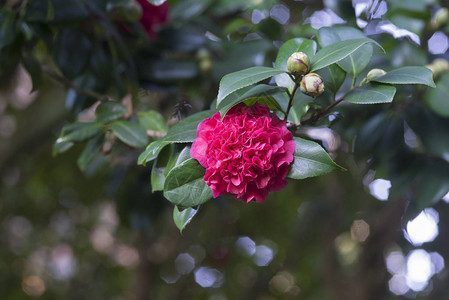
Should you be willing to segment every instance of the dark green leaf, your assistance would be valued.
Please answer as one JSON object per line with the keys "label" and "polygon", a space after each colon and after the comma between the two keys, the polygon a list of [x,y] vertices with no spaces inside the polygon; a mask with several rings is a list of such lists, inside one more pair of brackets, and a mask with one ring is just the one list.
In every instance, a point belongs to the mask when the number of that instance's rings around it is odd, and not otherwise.
{"label": "dark green leaf", "polygon": [[218,96],[217,97],[217,103],[218,105],[228,96],[233,92],[256,83],[263,80],[276,75],[280,74],[285,73],[285,71],[267,67],[260,66],[256,67],[253,67],[229,74],[223,77],[220,83]]}
{"label": "dark green leaf", "polygon": [[166,136],[160,141],[166,141],[174,143],[190,143],[194,141],[196,137],[197,128],[200,122],[207,118],[211,117],[216,111],[203,111],[195,114],[179,122],[169,129]]}
{"label": "dark green leaf", "polygon": [[167,172],[166,171],[168,167],[169,162],[173,154],[173,145],[169,145],[166,150],[161,152],[157,157],[153,165],[151,173],[151,183],[153,192],[157,191],[161,191],[164,189],[164,185]]}
{"label": "dark green leaf", "polygon": [[[287,90],[284,88],[262,84],[258,84],[260,85],[251,86],[243,88],[234,92],[227,97],[221,103],[216,106],[220,111],[222,119],[230,109],[235,105],[242,102],[246,99],[256,97],[269,97],[273,95],[278,93],[282,93]],[[271,104],[275,105],[274,103]]]}
{"label": "dark green leaf", "polygon": [[1,49],[10,44],[14,41],[17,35],[18,31],[17,24],[13,13],[9,11],[5,10],[1,10],[0,13],[0,49]]}
{"label": "dark green leaf", "polygon": [[75,122],[77,123],[70,124],[63,127],[61,135],[57,140],[56,143],[76,142],[80,142],[88,139],[97,134],[101,132],[102,128],[102,124],[95,122]]}
{"label": "dark green leaf", "polygon": [[256,103],[262,104],[266,106],[272,111],[279,111],[284,112],[283,108],[281,107],[274,97],[270,96],[264,96],[260,97],[252,97],[245,100],[244,99],[244,103],[248,106],[252,106]]}
{"label": "dark green leaf", "polygon": [[53,145],[52,151],[52,155],[55,156],[64,152],[65,152],[71,148],[74,144],[73,142],[55,142]]}
{"label": "dark green leaf", "polygon": [[173,215],[173,219],[176,226],[177,226],[181,233],[182,233],[183,230],[190,222],[197,213],[199,211],[199,207],[196,208],[190,207],[185,208],[181,210],[180,211],[178,206],[174,207]]}
{"label": "dark green leaf", "polygon": [[152,110],[148,110],[150,111],[139,112],[137,113],[139,121],[140,124],[147,130],[151,130],[161,132],[167,132],[167,126],[164,118],[159,112]]}
{"label": "dark green leaf", "polygon": [[[352,27],[344,26],[335,26],[333,27],[323,27],[319,29],[318,36],[318,40],[321,46],[325,47],[338,42],[358,38],[366,38],[364,33]],[[367,66],[370,61],[373,52],[372,45],[363,45],[347,57],[338,62],[338,64],[345,72],[352,74],[355,78]]]}
{"label": "dark green leaf", "polygon": [[436,89],[427,89],[425,96],[425,101],[432,110],[439,115],[445,117],[449,117],[449,103],[448,99],[449,93],[449,73],[446,73],[439,79],[436,85]]}
{"label": "dark green leaf", "polygon": [[[290,56],[295,52],[303,52],[309,56],[309,58],[315,54],[317,47],[316,43],[314,41],[301,38],[295,38],[289,40],[283,44],[278,53],[276,59],[274,68],[287,71],[287,61]],[[289,75],[285,74],[280,74],[275,76],[275,81],[278,86],[285,87],[291,90],[294,84]]]}
{"label": "dark green leaf", "polygon": [[148,145],[144,152],[139,156],[138,160],[138,164],[142,164],[144,165],[148,162],[155,159],[163,147],[171,143],[190,143],[194,141],[196,137],[197,128],[200,122],[210,117],[216,112],[212,110],[208,110],[197,113],[179,122],[169,129],[167,135],[163,138]]}
{"label": "dark green leaf", "polygon": [[154,141],[147,146],[144,152],[141,153],[138,158],[138,164],[141,165],[146,165],[146,163],[151,161],[157,158],[157,157],[163,148],[168,145],[172,143],[170,142],[166,142],[159,140],[155,141]]}
{"label": "dark green leaf", "polygon": [[166,2],[166,0],[147,0],[148,2],[156,6],[159,6]]}
{"label": "dark green leaf", "polygon": [[425,67],[413,66],[406,66],[390,71],[385,75],[371,81],[382,83],[391,84],[419,84],[426,85],[431,87],[435,87],[435,84],[433,80],[433,75],[432,71]]}
{"label": "dark green leaf", "polygon": [[207,201],[212,198],[212,191],[204,181],[205,169],[195,160],[191,158],[184,161],[180,164],[171,169],[166,178],[164,189],[164,195],[168,200],[176,205],[187,207],[197,206]]}
{"label": "dark green leaf", "polygon": [[371,39],[367,38],[363,38],[359,39],[355,39],[343,41],[335,43],[323,48],[316,53],[311,59],[312,68],[311,66],[311,72],[316,71],[323,68],[340,61],[348,56],[364,45],[369,43],[373,43],[377,45],[382,48],[377,42]]}
{"label": "dark green leaf", "polygon": [[78,167],[83,171],[84,171],[95,158],[97,155],[101,155],[101,147],[103,140],[103,136],[99,136],[98,138],[91,139],[86,145],[84,149],[80,155],[77,160]]}
{"label": "dark green leaf", "polygon": [[388,103],[392,102],[396,91],[396,88],[392,86],[383,84],[376,84],[368,83],[349,92],[344,98],[346,101],[357,104],[367,104]]}
{"label": "dark green leaf", "polygon": [[288,177],[295,179],[302,179],[322,175],[338,169],[345,170],[339,166],[332,160],[328,154],[320,145],[315,142],[303,139],[298,137],[294,137],[295,144],[294,159],[293,163],[291,165]]}
{"label": "dark green leaf", "polygon": [[42,72],[41,67],[38,61],[31,55],[25,55],[22,61],[25,68],[28,72],[32,80],[32,88],[31,92],[36,90],[40,87],[42,79]]}
{"label": "dark green leaf", "polygon": [[124,114],[128,113],[127,107],[122,104],[117,102],[109,101],[108,102],[104,102],[99,105],[96,110],[97,121],[103,123],[107,123],[113,120],[115,120],[119,118]]}
{"label": "dark green leaf", "polygon": [[321,76],[325,83],[325,89],[329,90],[332,94],[336,94],[339,89],[343,83],[346,77],[346,73],[336,64],[332,64],[326,68],[320,69],[317,73]]}
{"label": "dark green leaf", "polygon": [[68,22],[82,19],[88,16],[88,12],[83,2],[78,0],[67,0],[63,1],[51,0],[30,0],[27,6],[25,15],[25,19],[30,22]]}
{"label": "dark green leaf", "polygon": [[118,120],[119,121],[114,121],[109,125],[112,131],[121,141],[130,146],[138,148],[144,148],[148,143],[149,138],[146,133],[145,129],[138,124],[133,122],[128,121]]}

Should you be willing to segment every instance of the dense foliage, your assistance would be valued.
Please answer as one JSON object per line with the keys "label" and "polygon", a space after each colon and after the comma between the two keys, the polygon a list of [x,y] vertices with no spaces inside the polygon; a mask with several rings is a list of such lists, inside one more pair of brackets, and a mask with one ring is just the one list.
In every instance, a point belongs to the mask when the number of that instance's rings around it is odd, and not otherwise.
{"label": "dense foliage", "polygon": [[[2,178],[0,193],[0,275],[0,295],[2,299],[62,299],[393,299],[397,298],[442,299],[449,297],[445,265],[449,260],[448,232],[449,208],[449,107],[447,95],[449,83],[449,14],[446,1],[430,0],[402,1],[238,1],[186,0],[182,1],[110,0],[5,0],[0,9],[0,166]],[[293,159],[283,158],[282,171],[272,171],[266,151],[262,154],[266,173],[252,183],[242,179],[252,189],[242,192],[238,178],[226,179],[231,188],[217,188],[220,177],[229,171],[207,162],[199,142],[190,149],[207,124],[214,122],[215,143],[210,153],[230,142],[217,134],[228,136],[235,118],[252,120],[255,108],[269,121],[252,122],[252,128],[239,127],[233,137],[261,135],[271,156],[278,140],[294,144]],[[420,242],[413,233],[413,225],[423,218],[440,232]],[[425,261],[419,272],[413,272],[417,258]],[[214,136],[205,129],[203,145]],[[273,135],[255,132],[257,126]],[[211,180],[211,170],[222,172]],[[258,177],[245,169],[246,176]]]}

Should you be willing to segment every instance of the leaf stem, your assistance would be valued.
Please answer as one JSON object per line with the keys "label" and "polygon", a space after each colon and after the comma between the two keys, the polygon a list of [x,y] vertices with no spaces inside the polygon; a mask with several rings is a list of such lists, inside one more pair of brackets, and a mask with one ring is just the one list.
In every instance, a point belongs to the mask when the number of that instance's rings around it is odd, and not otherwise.
{"label": "leaf stem", "polygon": [[297,83],[296,82],[291,93],[289,93],[289,101],[285,114],[285,120],[287,120],[290,110],[292,106],[294,97],[296,92],[299,87],[299,84]]}

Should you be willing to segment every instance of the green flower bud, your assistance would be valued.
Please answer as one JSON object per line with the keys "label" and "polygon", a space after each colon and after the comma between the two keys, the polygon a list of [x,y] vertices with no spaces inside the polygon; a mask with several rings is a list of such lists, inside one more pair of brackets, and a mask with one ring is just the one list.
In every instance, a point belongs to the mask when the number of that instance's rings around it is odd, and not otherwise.
{"label": "green flower bud", "polygon": [[370,70],[367,75],[362,81],[360,84],[361,85],[362,85],[376,79],[381,77],[387,73],[384,70],[376,68],[375,68],[371,70]]}
{"label": "green flower bud", "polygon": [[437,11],[432,19],[433,26],[434,28],[438,28],[445,25],[449,20],[449,12],[448,8],[442,7],[444,8],[441,8]]}
{"label": "green flower bud", "polygon": [[324,91],[324,82],[322,78],[317,74],[315,73],[309,73],[302,78],[300,85],[300,90],[305,94],[312,97],[316,97],[323,93]]}
{"label": "green flower bud", "polygon": [[305,53],[301,52],[295,52],[288,58],[287,63],[287,68],[289,72],[296,76],[304,75],[305,74],[309,72],[310,68],[310,61],[308,57]]}

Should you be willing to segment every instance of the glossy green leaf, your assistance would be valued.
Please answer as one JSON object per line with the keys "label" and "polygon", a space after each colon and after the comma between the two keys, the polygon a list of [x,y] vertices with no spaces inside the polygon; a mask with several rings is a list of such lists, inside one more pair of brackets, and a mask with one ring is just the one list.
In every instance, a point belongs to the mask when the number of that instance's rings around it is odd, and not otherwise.
{"label": "glossy green leaf", "polygon": [[[323,27],[319,29],[318,36],[318,40],[321,46],[325,47],[338,42],[358,38],[366,38],[364,33],[352,27],[344,26],[335,26],[333,27]],[[367,66],[371,59],[373,52],[372,45],[367,44],[362,46],[358,49],[337,63],[345,72],[352,74],[356,77]]]}
{"label": "glossy green leaf", "polygon": [[391,84],[419,84],[426,85],[431,87],[435,87],[435,84],[433,80],[433,74],[431,70],[425,67],[415,66],[406,66],[390,71],[385,75],[371,81],[382,83]]}
{"label": "glossy green leaf", "polygon": [[80,170],[84,171],[89,165],[92,162],[96,155],[101,155],[101,147],[103,140],[103,135],[96,138],[89,140],[89,141],[84,148],[77,160],[77,164],[80,169]]}
{"label": "glossy green leaf", "polygon": [[[275,68],[287,71],[287,61],[290,56],[295,52],[303,52],[309,56],[309,58],[313,56],[316,52],[317,46],[315,41],[301,38],[295,38],[289,40],[283,44],[278,53],[276,59],[275,64]],[[289,75],[284,73],[275,76],[275,81],[277,85],[283,87],[287,88],[291,90],[293,88],[294,84]]]}
{"label": "glossy green leaf", "polygon": [[[246,99],[258,97],[259,98],[267,98],[277,93],[282,93],[287,90],[284,88],[262,84],[258,84],[258,85],[246,87],[236,91],[228,96],[226,99],[216,106],[220,112],[222,119],[230,109],[237,104],[246,100]],[[275,109],[279,109],[280,106],[267,99],[267,102],[271,102],[272,108]],[[254,103],[257,101],[251,101],[246,104]]]}
{"label": "glossy green leaf", "polygon": [[427,90],[424,98],[426,103],[434,112],[441,116],[445,117],[449,117],[449,98],[448,100],[449,92],[449,73],[446,73],[439,79],[436,85],[436,89],[429,89]]}
{"label": "glossy green leaf", "polygon": [[0,10],[0,49],[10,44],[14,41],[16,37],[18,32],[17,27],[17,25],[14,14],[11,12],[6,10],[2,10],[1,12]]}
{"label": "glossy green leaf", "polygon": [[321,76],[325,83],[325,89],[329,90],[332,94],[336,94],[339,89],[343,83],[346,77],[346,73],[336,64],[332,64],[326,68],[320,69],[320,70],[316,72]]}
{"label": "glossy green leaf", "polygon": [[167,172],[166,171],[168,167],[169,161],[173,154],[173,145],[169,145],[165,151],[161,151],[161,154],[157,156],[157,157],[153,164],[151,174],[151,184],[153,192],[158,191],[162,191],[164,188],[165,180]]}
{"label": "glossy green leaf", "polygon": [[97,120],[98,122],[107,123],[113,120],[115,120],[121,117],[122,115],[128,113],[127,109],[123,104],[116,102],[110,101],[109,101],[101,103],[97,108],[96,111]]}
{"label": "glossy green leaf", "polygon": [[151,130],[159,132],[167,132],[168,129],[164,118],[160,113],[154,110],[148,110],[150,111],[138,112],[137,114],[139,121],[140,124],[147,130]]}
{"label": "glossy green leaf", "polygon": [[348,56],[364,45],[369,43],[373,43],[381,47],[377,42],[371,39],[366,38],[357,39],[347,40],[335,43],[323,48],[316,53],[311,59],[312,68],[311,66],[311,72],[316,71],[323,68],[340,61]]}
{"label": "glossy green leaf", "polygon": [[71,124],[70,124],[63,127],[61,135],[57,140],[56,143],[77,142],[81,142],[90,138],[101,132],[102,128],[102,124],[95,122],[76,122]]}
{"label": "glossy green leaf", "polygon": [[381,84],[368,83],[349,92],[344,98],[347,101],[356,104],[368,104],[389,103],[393,101],[396,90],[394,86],[389,85]]}
{"label": "glossy green leaf", "polygon": [[169,129],[165,137],[148,145],[144,152],[139,156],[138,160],[138,164],[142,164],[144,165],[148,162],[155,159],[163,147],[171,143],[190,143],[194,141],[196,137],[197,128],[200,122],[210,117],[216,112],[212,110],[208,110],[197,113],[179,122]]}
{"label": "glossy green leaf", "polygon": [[180,231],[181,232],[181,234],[184,229],[190,222],[197,213],[199,211],[199,207],[196,208],[192,207],[188,207],[181,210],[180,210],[178,206],[174,207],[173,215],[173,219],[175,224]]}
{"label": "glossy green leaf", "polygon": [[290,171],[288,177],[295,179],[302,179],[322,175],[338,169],[345,170],[336,164],[322,147],[318,143],[297,137],[294,137],[295,145],[294,160],[290,167]]}
{"label": "glossy green leaf", "polygon": [[204,180],[205,170],[196,160],[190,158],[171,169],[166,178],[164,189],[164,197],[176,205],[187,207],[197,206],[207,201],[212,198],[212,191],[207,185]]}
{"label": "glossy green leaf", "polygon": [[139,155],[138,160],[138,164],[141,165],[146,165],[146,163],[151,161],[157,158],[157,157],[163,148],[168,145],[172,143],[170,142],[166,142],[159,140],[155,141],[154,141],[148,145],[144,151]]}
{"label": "glossy green leaf", "polygon": [[187,118],[182,120],[169,129],[166,136],[160,141],[166,141],[174,143],[190,143],[194,141],[196,137],[197,128],[200,122],[207,118],[211,117],[216,111],[207,110],[209,111],[203,111],[190,116]]}
{"label": "glossy green leaf", "polygon": [[40,88],[42,80],[42,72],[40,64],[32,55],[25,55],[22,60],[23,65],[29,74],[31,78],[32,82],[32,91],[38,90]]}
{"label": "glossy green leaf", "polygon": [[165,3],[167,1],[165,0],[147,0],[148,2],[156,6],[159,6]]}
{"label": "glossy green leaf", "polygon": [[217,97],[217,103],[218,105],[228,96],[232,93],[238,90],[251,85],[259,82],[270,77],[280,74],[285,73],[285,71],[268,67],[259,66],[253,67],[232,73],[229,74],[223,77],[220,83],[218,96]]}
{"label": "glossy green leaf", "polygon": [[121,141],[130,146],[137,148],[141,148],[145,147],[148,143],[149,138],[146,133],[145,129],[138,124],[130,121],[119,120],[117,121],[113,121],[110,125],[111,130]]}

